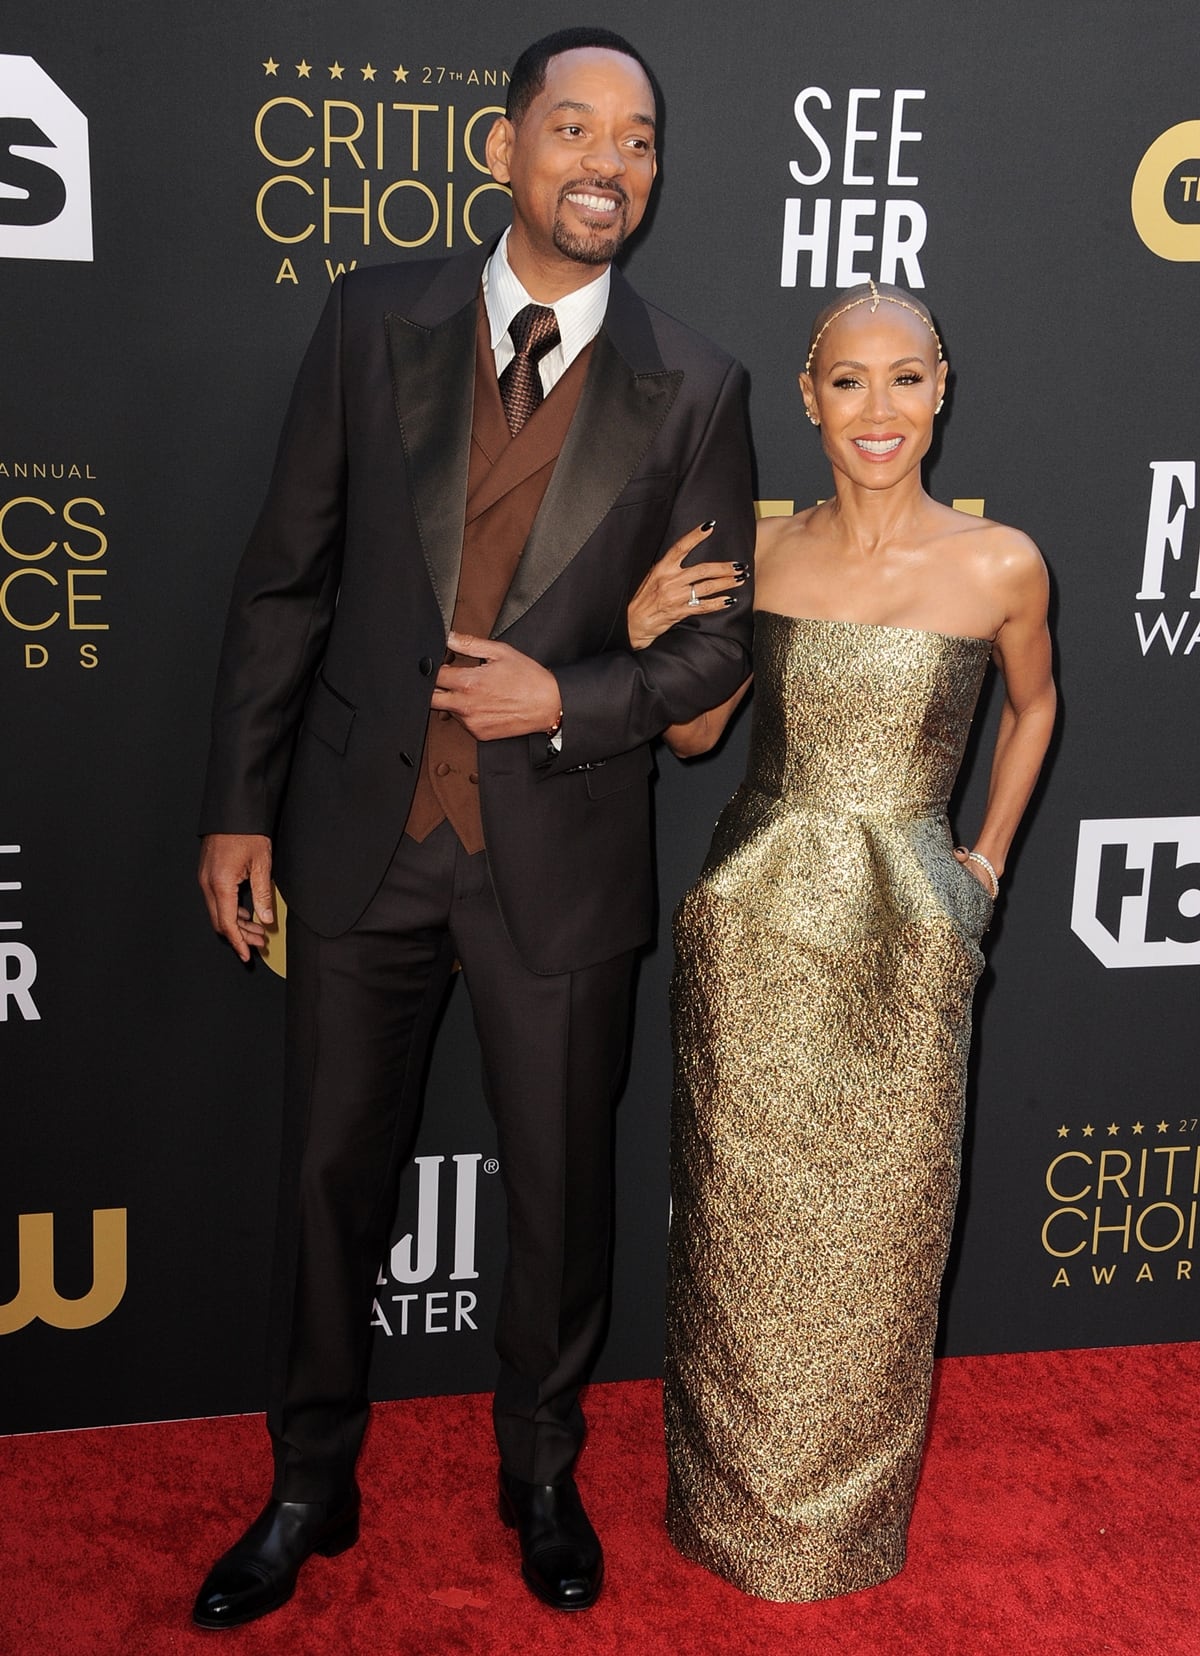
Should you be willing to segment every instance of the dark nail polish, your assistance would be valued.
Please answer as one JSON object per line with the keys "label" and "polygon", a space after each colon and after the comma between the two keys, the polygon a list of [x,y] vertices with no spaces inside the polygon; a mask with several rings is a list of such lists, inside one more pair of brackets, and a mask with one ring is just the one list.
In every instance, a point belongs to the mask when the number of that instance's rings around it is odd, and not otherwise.
{"label": "dark nail polish", "polygon": [[700,529],[705,532],[710,531],[715,527],[717,519],[713,519],[705,522],[700,526]]}
{"label": "dark nail polish", "polygon": [[748,564],[740,561],[734,561],[731,566],[735,573],[743,574],[748,572]]}
{"label": "dark nail polish", "polygon": [[724,599],[724,607],[733,607],[737,604],[738,600],[736,596],[726,596]]}
{"label": "dark nail polish", "polygon": [[736,575],[735,576],[735,583],[739,585],[744,584],[748,579],[748,571],[744,571]]}

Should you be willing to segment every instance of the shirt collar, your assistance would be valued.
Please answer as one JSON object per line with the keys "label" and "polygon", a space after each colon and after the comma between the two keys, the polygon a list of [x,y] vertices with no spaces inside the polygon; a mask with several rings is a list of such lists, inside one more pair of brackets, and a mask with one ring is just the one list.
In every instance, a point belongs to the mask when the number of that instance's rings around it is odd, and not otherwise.
{"label": "shirt collar", "polygon": [[[565,357],[570,359],[595,337],[604,319],[611,283],[611,269],[607,264],[597,278],[553,303]],[[507,257],[507,243],[510,230],[506,229],[484,268],[483,288],[493,351],[504,338],[514,317],[528,304],[536,303],[512,270]]]}

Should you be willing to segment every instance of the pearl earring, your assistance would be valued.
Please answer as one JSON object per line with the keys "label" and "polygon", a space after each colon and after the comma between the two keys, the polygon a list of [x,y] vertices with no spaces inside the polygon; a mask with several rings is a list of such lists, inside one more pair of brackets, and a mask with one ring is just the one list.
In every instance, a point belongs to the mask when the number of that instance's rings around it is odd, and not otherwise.
{"label": "pearl earring", "polygon": [[944,398],[939,398],[935,408],[935,415],[940,413],[944,405]]}

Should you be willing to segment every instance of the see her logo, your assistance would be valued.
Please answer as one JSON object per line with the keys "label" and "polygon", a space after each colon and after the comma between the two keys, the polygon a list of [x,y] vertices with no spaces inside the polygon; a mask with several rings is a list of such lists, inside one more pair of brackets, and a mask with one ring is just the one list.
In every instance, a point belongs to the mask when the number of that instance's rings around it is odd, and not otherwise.
{"label": "see her logo", "polygon": [[93,255],[88,120],[31,57],[0,55],[0,257],[91,262]]}

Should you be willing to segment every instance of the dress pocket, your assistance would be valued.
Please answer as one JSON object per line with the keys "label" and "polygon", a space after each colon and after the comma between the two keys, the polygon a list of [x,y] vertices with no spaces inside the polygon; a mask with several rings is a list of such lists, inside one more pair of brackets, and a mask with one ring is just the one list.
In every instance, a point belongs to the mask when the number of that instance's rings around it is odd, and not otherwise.
{"label": "dress pocket", "polygon": [[960,889],[964,887],[962,917],[964,925],[977,939],[982,937],[989,927],[994,911],[994,899],[972,872],[951,853],[950,859],[957,874]]}

